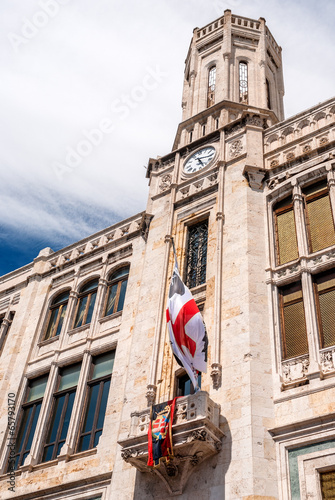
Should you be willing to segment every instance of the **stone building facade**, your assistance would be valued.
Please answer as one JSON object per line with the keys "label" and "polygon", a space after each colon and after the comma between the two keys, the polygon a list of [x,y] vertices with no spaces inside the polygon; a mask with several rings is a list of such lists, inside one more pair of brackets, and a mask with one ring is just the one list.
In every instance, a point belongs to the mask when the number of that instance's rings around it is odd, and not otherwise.
{"label": "stone building facade", "polygon": [[[285,120],[283,109],[284,92],[281,51],[263,19],[250,20],[226,11],[223,16],[200,29],[195,28],[186,60],[182,108],[183,114],[171,153],[148,161],[149,197],[145,211],[58,251],[42,249],[35,261],[0,278],[1,421],[0,478],[1,499],[29,500],[108,500],[180,498],[206,500],[266,500],[331,499],[335,492],[335,98]],[[171,239],[175,242],[181,272],[203,314],[209,339],[208,372],[201,375],[201,391],[193,395],[185,373],[175,362],[170,349],[165,318],[168,285],[173,265]],[[152,471],[146,467],[149,404],[171,400],[179,394],[173,428],[175,459]]]}

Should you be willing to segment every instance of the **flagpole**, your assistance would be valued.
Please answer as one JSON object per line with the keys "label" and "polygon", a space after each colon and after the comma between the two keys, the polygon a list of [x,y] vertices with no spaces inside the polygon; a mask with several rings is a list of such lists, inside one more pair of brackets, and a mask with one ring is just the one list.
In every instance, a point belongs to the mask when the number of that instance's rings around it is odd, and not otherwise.
{"label": "flagpole", "polygon": [[179,271],[179,268],[177,260],[177,256],[175,246],[174,239],[172,236],[171,239],[172,245],[175,261],[176,264]]}

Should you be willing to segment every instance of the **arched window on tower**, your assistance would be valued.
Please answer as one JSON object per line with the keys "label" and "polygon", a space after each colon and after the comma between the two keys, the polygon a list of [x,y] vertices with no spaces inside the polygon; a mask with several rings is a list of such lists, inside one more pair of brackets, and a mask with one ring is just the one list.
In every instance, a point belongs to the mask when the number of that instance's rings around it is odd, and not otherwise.
{"label": "arched window on tower", "polygon": [[207,103],[207,107],[209,107],[215,104],[215,94],[216,74],[216,66],[212,66],[209,70],[208,79],[208,86]]}
{"label": "arched window on tower", "polygon": [[59,336],[61,331],[69,297],[69,291],[65,291],[57,296],[52,302],[49,310],[49,314],[46,331],[45,330],[44,341],[50,338]]}
{"label": "arched window on tower", "polygon": [[267,101],[267,105],[268,109],[271,109],[271,99],[270,88],[270,84],[267,78],[266,81],[266,85]]}
{"label": "arched window on tower", "polygon": [[247,104],[248,102],[248,66],[246,62],[240,62],[239,65],[239,102]]}

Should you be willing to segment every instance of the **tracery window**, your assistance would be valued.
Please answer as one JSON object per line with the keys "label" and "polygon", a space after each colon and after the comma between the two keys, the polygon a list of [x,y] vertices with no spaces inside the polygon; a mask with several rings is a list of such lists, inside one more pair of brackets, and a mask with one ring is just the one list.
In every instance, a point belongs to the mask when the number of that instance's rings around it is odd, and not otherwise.
{"label": "tracery window", "polygon": [[296,282],[279,289],[282,339],[282,349],[283,359],[286,359],[302,355],[308,353],[308,345],[303,300],[302,288],[300,282]]}
{"label": "tracery window", "polygon": [[212,66],[209,70],[208,77],[208,82],[207,103],[207,107],[209,107],[215,104],[215,95],[216,75],[216,66]]}
{"label": "tracery window", "polygon": [[125,267],[118,270],[110,276],[108,287],[108,292],[106,305],[105,312],[105,316],[108,316],[114,313],[122,311],[123,309],[127,286],[128,281],[129,267]]}
{"label": "tracery window", "polygon": [[188,238],[186,256],[186,284],[190,289],[206,282],[207,247],[208,235],[208,219],[188,227]]}
{"label": "tracery window", "polygon": [[315,252],[335,244],[335,235],[334,224],[329,196],[329,193],[326,181],[322,181],[303,189],[305,204],[305,213],[308,239],[310,252]]}
{"label": "tracery window", "polygon": [[276,204],[274,211],[275,217],[277,263],[280,265],[289,262],[298,258],[298,247],[297,243],[295,219],[292,198],[288,197]]}
{"label": "tracery window", "polygon": [[247,104],[248,102],[248,66],[246,62],[240,62],[239,65],[239,102]]}
{"label": "tracery window", "polygon": [[82,426],[78,444],[78,452],[94,448],[98,445],[101,434],[102,434],[108,397],[115,356],[115,350],[107,353],[94,357],[92,361],[90,373],[90,379],[87,384],[87,389],[85,407],[85,415]]}
{"label": "tracery window", "polygon": [[91,322],[93,312],[95,303],[98,284],[98,278],[87,283],[82,287],[78,297],[78,302],[76,315],[74,324],[74,328],[76,328]]}
{"label": "tracery window", "polygon": [[335,269],[322,273],[314,277],[314,289],[320,339],[320,348],[326,348],[335,345]]}
{"label": "tracery window", "polygon": [[16,470],[19,466],[24,465],[25,460],[29,454],[39,415],[47,382],[48,375],[45,375],[29,381],[25,402],[22,406],[22,410],[19,423],[18,432],[16,439],[16,451],[14,459],[16,463],[12,464],[9,460],[9,466],[10,470]]}
{"label": "tracery window", "polygon": [[49,309],[49,314],[44,340],[54,337],[58,336],[60,333],[62,328],[63,322],[67,307],[69,296],[69,290],[60,294],[53,300]]}
{"label": "tracery window", "polygon": [[53,401],[53,405],[51,411],[51,417],[48,426],[48,430],[42,458],[42,462],[46,462],[55,459],[59,454],[66,438],[72,411],[81,367],[81,363],[77,363],[77,364],[65,367],[61,370],[58,379],[57,390],[54,394]]}

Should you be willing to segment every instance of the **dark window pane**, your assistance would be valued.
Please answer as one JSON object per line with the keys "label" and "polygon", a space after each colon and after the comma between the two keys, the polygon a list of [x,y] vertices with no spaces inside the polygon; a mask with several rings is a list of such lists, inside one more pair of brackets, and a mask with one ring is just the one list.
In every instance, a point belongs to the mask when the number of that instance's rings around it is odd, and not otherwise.
{"label": "dark window pane", "polygon": [[87,301],[88,297],[86,296],[81,299],[80,300],[77,314],[75,322],[74,327],[75,328],[82,326],[83,322],[84,315]]}
{"label": "dark window pane", "polygon": [[96,296],[96,292],[94,292],[90,297],[90,301],[89,306],[85,323],[86,324],[90,323],[92,318],[93,311],[95,303]]}
{"label": "dark window pane", "polygon": [[102,377],[106,375],[110,375],[112,373],[113,369],[115,355],[115,351],[112,351],[105,354],[103,354],[94,358],[93,360],[94,370],[93,368],[92,380]]}
{"label": "dark window pane", "polygon": [[80,439],[79,448],[78,452],[79,451],[84,451],[89,449],[90,438],[91,434],[88,434]]}
{"label": "dark window pane", "polygon": [[17,449],[16,448],[17,453],[21,452],[21,451],[23,444],[25,435],[26,437],[27,430],[31,416],[33,408],[34,407],[31,407],[26,409],[25,408],[19,432],[16,443]]}
{"label": "dark window pane", "polygon": [[41,405],[41,403],[40,403],[36,405],[35,404],[34,410],[32,413],[32,423],[27,442],[26,446],[26,450],[30,450],[31,445],[34,435],[38,418],[39,416]]}
{"label": "dark window pane", "polygon": [[63,440],[59,442],[57,449],[56,455],[57,457],[60,453],[61,449],[63,446],[65,442],[65,440]]}
{"label": "dark window pane", "polygon": [[53,414],[52,423],[50,428],[49,435],[47,441],[49,443],[51,443],[55,441],[62,412],[65,399],[65,395],[62,396],[58,398],[57,398],[55,402],[55,406],[53,410]]}
{"label": "dark window pane", "polygon": [[53,451],[54,447],[54,445],[51,445],[45,448],[42,460],[44,462],[50,461],[52,458]]}
{"label": "dark window pane", "polygon": [[62,428],[60,438],[60,440],[65,440],[67,433],[71,416],[73,405],[73,404],[75,397],[76,392],[72,392],[69,396],[66,411]]}
{"label": "dark window pane", "polygon": [[100,406],[98,419],[97,424],[97,429],[102,429],[103,427],[105,416],[106,408],[110,385],[110,380],[109,380],[104,383],[104,384],[102,396]]}
{"label": "dark window pane", "polygon": [[189,227],[188,234],[188,240],[186,264],[186,283],[189,288],[194,287],[206,282],[206,273],[207,251],[208,229],[208,221],[204,221],[200,223]]}
{"label": "dark window pane", "polygon": [[59,295],[53,300],[52,305],[54,305],[59,304],[68,300],[69,296],[69,291],[68,291]]}
{"label": "dark window pane", "polygon": [[28,456],[29,455],[29,451],[25,453],[24,454],[22,460],[22,464],[20,465],[24,465],[25,460]]}
{"label": "dark window pane", "polygon": [[111,278],[110,276],[110,281],[113,281],[122,277],[128,274],[129,272],[129,267],[124,267],[112,274]]}
{"label": "dark window pane", "polygon": [[88,292],[92,290],[93,290],[98,287],[98,279],[91,281],[82,287],[81,291],[79,292],[82,293]]}
{"label": "dark window pane", "polygon": [[115,303],[117,292],[118,284],[116,283],[110,288],[108,298],[106,310],[106,314],[107,316],[114,313]]}
{"label": "dark window pane", "polygon": [[60,316],[56,332],[55,331],[55,336],[58,336],[60,334],[62,327],[65,314],[67,307],[66,303],[65,305],[61,306]]}
{"label": "dark window pane", "polygon": [[84,426],[84,433],[92,430],[97,400],[98,396],[99,389],[99,385],[94,385],[94,386],[90,388],[89,400],[88,403]]}
{"label": "dark window pane", "polygon": [[126,291],[127,285],[127,280],[126,280],[122,282],[121,287],[119,299],[117,307],[117,312],[123,310],[124,303]]}
{"label": "dark window pane", "polygon": [[50,338],[52,336],[56,323],[58,315],[59,308],[57,308],[52,311],[46,333],[45,338],[46,339]]}

